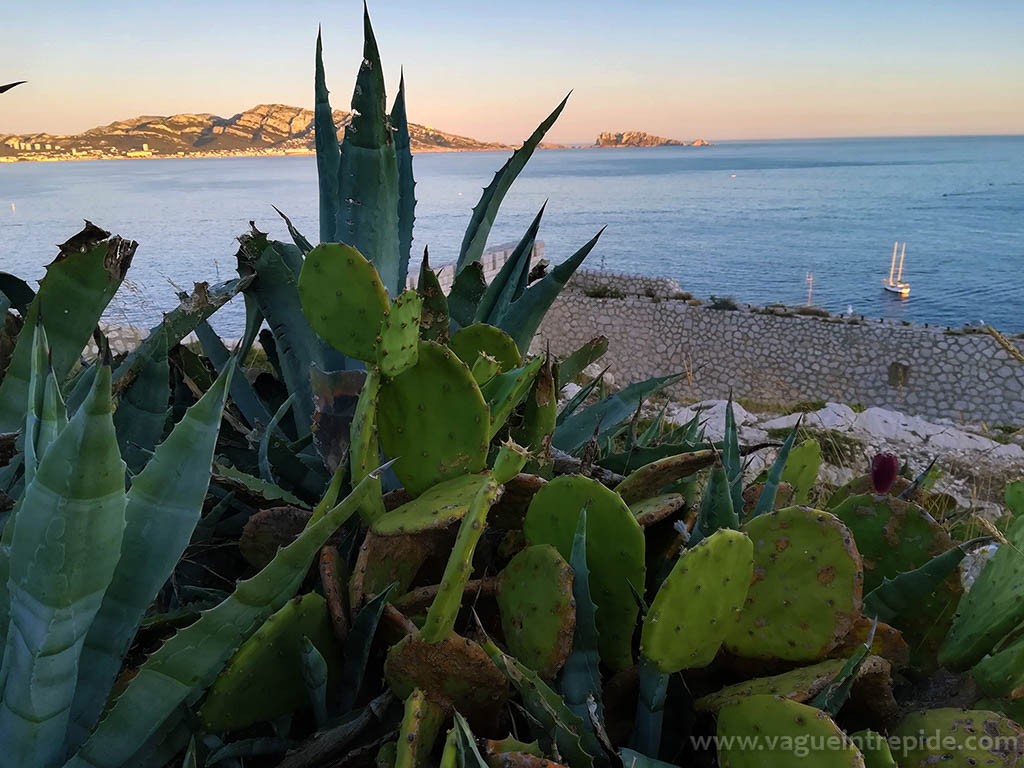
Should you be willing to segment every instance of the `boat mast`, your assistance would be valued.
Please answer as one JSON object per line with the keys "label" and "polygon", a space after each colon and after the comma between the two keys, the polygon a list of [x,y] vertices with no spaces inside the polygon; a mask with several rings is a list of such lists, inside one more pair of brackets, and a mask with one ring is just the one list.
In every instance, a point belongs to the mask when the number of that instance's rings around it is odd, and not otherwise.
{"label": "boat mast", "polygon": [[895,241],[891,263],[890,271],[889,284],[892,285],[893,281],[898,245],[898,241]]}
{"label": "boat mast", "polygon": [[900,256],[899,267],[897,278],[897,283],[900,283],[902,280],[902,271],[904,262],[904,258],[906,249],[906,242],[904,242],[902,248]]}

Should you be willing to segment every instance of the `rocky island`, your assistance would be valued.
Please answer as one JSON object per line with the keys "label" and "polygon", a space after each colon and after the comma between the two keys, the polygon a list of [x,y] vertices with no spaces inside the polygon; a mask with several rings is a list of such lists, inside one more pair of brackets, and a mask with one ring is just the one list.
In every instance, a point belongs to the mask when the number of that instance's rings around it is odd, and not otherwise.
{"label": "rocky island", "polygon": [[673,146],[710,146],[710,142],[703,139],[698,139],[688,145],[685,141],[661,137],[641,131],[627,131],[623,132],[601,132],[593,145],[600,148],[615,147],[650,147]]}
{"label": "rocky island", "polygon": [[[168,116],[142,116],[97,127],[76,135],[32,134],[0,134],[0,161],[35,160],[74,160],[157,157],[216,157],[295,154],[312,154],[314,150],[313,111],[280,104],[262,104],[228,118],[206,113],[187,113]],[[472,151],[508,149],[508,145],[485,142],[437,130],[428,126],[410,123],[409,129],[412,152]],[[351,119],[351,112],[336,109],[333,114],[340,138]]]}

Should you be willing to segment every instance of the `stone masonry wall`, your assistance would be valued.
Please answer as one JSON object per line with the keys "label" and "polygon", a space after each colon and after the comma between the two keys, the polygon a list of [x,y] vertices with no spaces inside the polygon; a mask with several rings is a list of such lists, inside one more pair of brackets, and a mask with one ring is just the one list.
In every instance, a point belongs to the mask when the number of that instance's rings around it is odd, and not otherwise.
{"label": "stone masonry wall", "polygon": [[600,333],[610,340],[606,359],[618,386],[678,372],[686,374],[671,393],[681,399],[724,398],[731,389],[736,397],[775,403],[822,400],[889,408],[924,417],[945,417],[961,422],[1024,423],[1024,366],[1013,359],[987,334],[839,316],[824,318],[794,314],[793,310],[741,307],[739,311],[718,310],[681,299],[676,281],[581,271],[556,301],[540,329],[534,349],[543,349],[548,342],[555,354],[567,354]]}

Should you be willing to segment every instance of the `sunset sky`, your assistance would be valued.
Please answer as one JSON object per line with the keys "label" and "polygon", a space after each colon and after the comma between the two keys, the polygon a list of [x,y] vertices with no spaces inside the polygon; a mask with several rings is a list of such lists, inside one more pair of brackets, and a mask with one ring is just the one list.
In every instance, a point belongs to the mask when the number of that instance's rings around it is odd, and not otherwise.
{"label": "sunset sky", "polygon": [[[678,139],[725,139],[930,134],[1024,133],[1024,1],[892,0],[789,2],[726,0],[717,3],[583,0],[445,1],[374,0],[369,6],[392,94],[402,66],[406,67],[410,120],[479,139],[519,142],[569,89],[575,89],[567,109],[548,137],[555,142],[590,142],[602,130],[642,130]],[[14,1],[5,3],[0,26],[0,82],[23,79],[31,82],[0,96],[0,133],[42,131],[69,133],[140,114],[210,112],[227,116],[263,102],[312,107],[313,46],[318,23],[323,25],[326,65],[333,107],[347,109],[361,53],[361,1],[290,2],[255,0],[151,2],[50,0],[45,7]]]}

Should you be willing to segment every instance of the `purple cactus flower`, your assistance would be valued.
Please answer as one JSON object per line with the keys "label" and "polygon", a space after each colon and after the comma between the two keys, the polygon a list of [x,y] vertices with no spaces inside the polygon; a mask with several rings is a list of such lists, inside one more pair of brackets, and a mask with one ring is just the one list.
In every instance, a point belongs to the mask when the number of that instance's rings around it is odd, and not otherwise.
{"label": "purple cactus flower", "polygon": [[871,467],[871,480],[875,492],[881,494],[888,493],[897,478],[900,464],[898,457],[887,452],[874,456]]}

